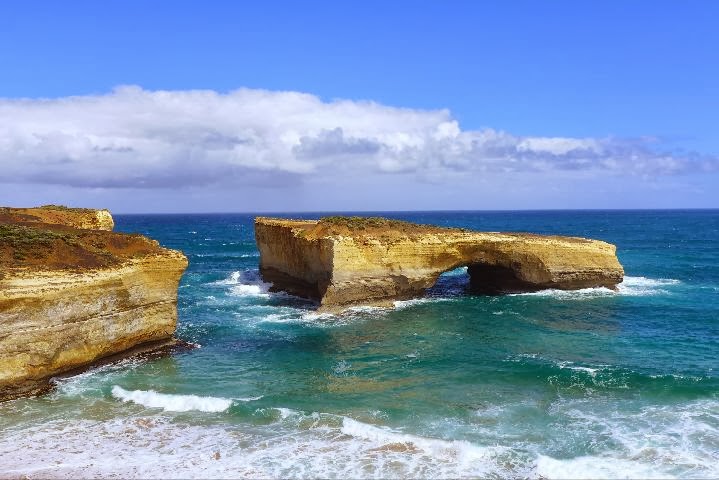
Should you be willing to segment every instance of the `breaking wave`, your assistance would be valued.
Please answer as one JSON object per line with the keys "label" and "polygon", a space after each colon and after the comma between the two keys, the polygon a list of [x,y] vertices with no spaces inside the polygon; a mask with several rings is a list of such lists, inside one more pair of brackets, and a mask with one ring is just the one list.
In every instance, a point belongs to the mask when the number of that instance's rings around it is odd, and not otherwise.
{"label": "breaking wave", "polygon": [[234,401],[230,399],[190,395],[168,394],[159,393],[153,390],[144,391],[142,390],[136,390],[128,391],[119,386],[115,385],[112,389],[112,396],[125,402],[132,402],[143,406],[147,408],[160,408],[166,411],[173,412],[201,411],[204,412],[222,412],[228,410]]}
{"label": "breaking wave", "polygon": [[681,281],[673,279],[653,279],[641,276],[636,277],[626,276],[623,282],[618,285],[616,291],[604,287],[588,288],[576,290],[566,290],[550,289],[527,293],[511,294],[511,296],[528,296],[551,297],[559,299],[583,299],[601,297],[624,296],[645,296],[664,295],[672,293],[666,288],[680,284]]}
{"label": "breaking wave", "polygon": [[605,439],[594,445],[594,452],[583,456],[560,458],[529,444],[517,444],[511,434],[506,440],[483,445],[460,439],[450,440],[407,433],[340,415],[316,412],[308,414],[288,408],[258,409],[256,415],[273,412],[268,422],[218,425],[181,423],[163,415],[96,421],[59,419],[29,427],[6,431],[0,439],[0,452],[5,473],[18,476],[29,474],[59,478],[121,476],[125,477],[188,478],[199,476],[217,478],[338,478],[465,478],[488,477],[555,478],[665,478],[686,476],[715,477],[719,474],[712,445],[718,438],[719,403],[712,400],[697,401],[679,406],[645,407],[629,417],[621,411],[601,415],[583,401],[557,402],[554,407],[563,410],[570,423],[557,426],[568,431],[567,441],[574,441],[571,432],[592,431]]}
{"label": "breaking wave", "polygon": [[225,279],[213,282],[216,285],[222,285],[229,286],[229,294],[233,296],[246,297],[251,297],[270,298],[269,290],[272,284],[262,281],[257,270],[246,270],[244,271],[234,271]]}

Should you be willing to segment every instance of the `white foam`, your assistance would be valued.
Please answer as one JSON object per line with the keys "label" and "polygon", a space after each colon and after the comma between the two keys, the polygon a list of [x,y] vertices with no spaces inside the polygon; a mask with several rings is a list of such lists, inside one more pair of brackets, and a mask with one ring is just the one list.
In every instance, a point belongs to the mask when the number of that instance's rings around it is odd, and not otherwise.
{"label": "white foam", "polygon": [[423,304],[448,301],[452,299],[441,297],[423,297],[419,298],[406,300],[397,301],[393,302],[395,308],[399,310],[410,307]]}
{"label": "white foam", "polygon": [[235,285],[239,283],[243,272],[238,271],[234,271],[225,279],[220,280],[213,282],[213,284],[220,285]]}
{"label": "white foam", "polygon": [[682,477],[719,478],[719,465],[716,461],[716,447],[719,443],[719,401],[712,399],[699,400],[680,404],[633,407],[630,402],[619,400],[621,407],[604,409],[596,412],[594,401],[586,399],[560,401],[555,407],[568,422],[567,428],[574,431],[594,432],[596,437],[612,439],[598,453],[566,459],[538,456],[536,469],[540,475],[550,478],[663,478]]}
{"label": "white foam", "polygon": [[262,281],[257,270],[247,270],[245,271],[234,271],[225,279],[213,282],[212,284],[217,285],[229,286],[229,294],[233,296],[244,297],[249,297],[270,298],[269,290],[272,284]]}
{"label": "white foam", "polygon": [[[575,365],[574,362],[568,361],[565,361],[556,363],[559,368],[588,373],[591,376],[595,376],[598,371],[599,373],[600,367],[590,367]],[[607,367],[606,365],[601,367]]]}
{"label": "white foam", "polygon": [[617,285],[617,291],[602,287],[589,288],[574,290],[566,290],[550,289],[534,292],[514,294],[509,294],[512,296],[532,296],[551,297],[564,300],[597,298],[598,297],[625,296],[643,296],[664,295],[672,293],[664,287],[681,284],[681,281],[673,279],[652,279],[644,277],[632,277],[628,276],[624,278],[623,282]]}
{"label": "white foam", "polygon": [[662,278],[657,279],[653,279],[641,276],[634,277],[632,276],[625,276],[623,282],[619,285],[634,286],[657,286],[676,285],[681,283],[681,281],[676,279]]}
{"label": "white foam", "polygon": [[476,447],[465,442],[451,442],[395,433],[346,418],[324,414],[304,415],[291,409],[279,409],[284,417],[279,421],[266,426],[198,425],[186,424],[160,416],[107,420],[61,420],[46,422],[34,427],[4,432],[0,439],[0,454],[4,474],[12,477],[31,476],[59,478],[117,477],[128,478],[435,478],[527,476],[527,472],[511,469],[494,454],[502,449]]}
{"label": "white foam", "polygon": [[537,461],[537,472],[541,477],[551,479],[602,479],[606,478],[619,479],[634,479],[638,478],[645,479],[676,478],[653,466],[634,461],[600,456],[585,456],[564,460],[560,460],[539,454]]}
{"label": "white foam", "polygon": [[233,400],[244,402],[247,402],[256,401],[261,399],[265,396],[261,395],[260,396],[252,397],[242,397],[234,398]]}
{"label": "white foam", "polygon": [[480,467],[492,463],[491,460],[506,449],[502,447],[483,447],[474,445],[466,441],[458,440],[450,441],[419,436],[397,432],[386,427],[373,426],[344,416],[341,431],[345,434],[372,442],[376,448],[395,449],[411,451],[421,450],[425,454],[440,462],[451,462],[463,469],[471,466]]}
{"label": "white foam", "polygon": [[259,322],[264,323],[280,323],[278,324],[287,323],[297,323],[301,320],[300,317],[293,312],[288,313],[275,313],[263,315],[259,321]]}
{"label": "white foam", "polygon": [[101,385],[95,377],[100,376],[106,381],[114,378],[123,376],[136,367],[143,364],[143,360],[137,357],[130,357],[119,361],[91,368],[88,370],[71,376],[65,377],[54,378],[53,382],[58,389],[50,395],[75,396],[101,391]]}
{"label": "white foam", "polygon": [[372,306],[368,305],[364,306],[360,305],[358,306],[354,306],[344,309],[342,313],[379,313],[388,311],[388,307],[378,306]]}
{"label": "white foam", "polygon": [[336,319],[337,317],[336,315],[329,313],[306,312],[302,314],[300,318],[305,321],[309,322],[322,321]]}
{"label": "white foam", "polygon": [[287,408],[282,407],[278,407],[274,409],[277,410],[280,414],[280,418],[284,420],[292,416],[297,416],[301,415],[301,413],[295,410]]}
{"label": "white foam", "polygon": [[166,411],[175,412],[200,411],[207,412],[222,412],[227,410],[232,404],[232,400],[223,398],[189,395],[167,394],[159,393],[153,390],[144,391],[140,390],[128,391],[119,386],[115,385],[112,389],[112,396],[126,402],[132,402],[148,408],[160,408]]}
{"label": "white foam", "polygon": [[339,362],[333,367],[334,374],[341,375],[351,370],[351,364],[345,361],[345,360],[343,360]]}
{"label": "white foam", "polygon": [[591,375],[591,376],[595,376],[596,374],[599,370],[598,368],[585,367],[579,366],[570,366],[561,368],[568,368],[572,370],[585,372]]}
{"label": "white foam", "polygon": [[[411,434],[337,415],[322,413],[307,414],[288,408],[276,408],[276,422],[257,424],[251,422],[203,425],[181,420],[189,417],[169,417],[162,413],[140,417],[84,420],[80,418],[43,419],[6,429],[0,435],[0,455],[3,473],[11,477],[75,478],[79,477],[186,478],[464,478],[488,477],[555,478],[717,477],[716,446],[719,439],[719,401],[706,400],[661,407],[648,407],[632,413],[624,408],[602,413],[592,409],[593,401],[554,404],[571,423],[565,427],[592,440],[593,454],[568,458],[547,455],[543,445],[519,440],[513,434],[506,438],[507,446],[480,445],[462,440],[448,440]],[[375,412],[369,412],[372,418],[382,417]],[[610,442],[603,444],[601,438],[611,438]],[[570,434],[567,443],[577,439]]]}
{"label": "white foam", "polygon": [[267,298],[271,295],[268,292],[268,286],[262,285],[254,285],[241,284],[230,287],[230,294],[235,296],[248,297],[256,297]]}
{"label": "white foam", "polygon": [[287,307],[283,307],[280,312],[262,315],[258,320],[259,323],[284,324],[305,324],[317,326],[327,326],[334,325],[339,318],[338,316],[326,313],[318,313],[298,308]]}
{"label": "white foam", "polygon": [[597,373],[604,369],[613,368],[609,365],[602,365],[588,366],[578,365],[574,362],[570,361],[557,361],[543,357],[537,353],[525,354],[513,355],[507,358],[506,361],[518,362],[526,359],[539,360],[553,364],[562,369],[566,369],[574,371],[586,373],[592,377],[595,377]]}
{"label": "white foam", "polygon": [[640,276],[634,277],[627,276],[622,283],[617,286],[619,295],[634,296],[646,296],[667,294],[671,292],[664,287],[681,284],[680,280],[663,278],[657,279],[653,279]]}
{"label": "white foam", "polygon": [[258,257],[258,254],[237,254],[233,252],[214,252],[210,253],[193,253],[192,255],[196,257],[202,258],[206,258],[219,257],[230,259],[237,258],[251,258]]}

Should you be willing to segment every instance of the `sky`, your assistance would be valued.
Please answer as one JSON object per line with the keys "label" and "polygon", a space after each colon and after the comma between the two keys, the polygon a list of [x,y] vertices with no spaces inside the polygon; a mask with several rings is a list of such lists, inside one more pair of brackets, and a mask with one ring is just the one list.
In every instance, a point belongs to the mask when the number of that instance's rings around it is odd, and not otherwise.
{"label": "sky", "polygon": [[0,205],[26,206],[50,203],[109,209],[117,213],[553,209],[656,208],[718,208],[719,199],[719,2],[611,1],[324,1],[284,2],[82,1],[64,2],[24,0],[0,2]]}

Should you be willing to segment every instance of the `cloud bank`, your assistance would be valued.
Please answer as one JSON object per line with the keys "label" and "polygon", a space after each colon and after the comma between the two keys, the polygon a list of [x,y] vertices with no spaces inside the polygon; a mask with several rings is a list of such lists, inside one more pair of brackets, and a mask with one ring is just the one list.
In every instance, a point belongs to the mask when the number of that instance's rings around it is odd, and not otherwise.
{"label": "cloud bank", "polygon": [[493,174],[545,172],[602,172],[606,174],[652,176],[719,171],[719,159],[715,156],[661,151],[656,139],[525,137],[491,129],[463,130],[448,110],[422,110],[391,107],[371,102],[340,100],[327,102],[305,93],[241,89],[225,94],[209,91],[149,91],[132,86],[117,88],[109,94],[68,97],[57,99],[0,99],[0,183],[34,183],[77,187],[140,188],[184,187],[223,184],[282,186],[308,178],[381,174],[405,174],[435,182],[461,174]]}

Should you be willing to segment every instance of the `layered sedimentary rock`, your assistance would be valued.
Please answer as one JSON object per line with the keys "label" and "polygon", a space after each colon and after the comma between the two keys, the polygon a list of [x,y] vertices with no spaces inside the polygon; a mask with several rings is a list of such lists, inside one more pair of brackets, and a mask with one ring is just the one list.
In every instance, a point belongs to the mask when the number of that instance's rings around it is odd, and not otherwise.
{"label": "layered sedimentary rock", "polygon": [[467,265],[472,289],[477,292],[491,294],[532,291],[551,288],[568,290],[595,287],[615,288],[623,279],[623,269],[616,256],[616,247],[606,242],[581,238],[515,233],[480,232],[421,225],[378,218],[334,217],[313,221],[258,217],[255,221],[256,240],[261,255],[260,270],[264,280],[273,283],[273,289],[319,300],[321,309],[334,310],[357,304],[387,304],[392,301],[417,297],[434,284],[441,273]]}
{"label": "layered sedimentary rock", "polygon": [[97,216],[84,211],[65,210],[72,226],[60,225],[58,218],[40,208],[22,214],[45,220],[52,218],[58,221],[54,225],[25,217],[8,224],[8,217],[0,217],[0,399],[40,392],[47,387],[52,376],[87,366],[110,356],[157,348],[172,344],[177,318],[177,287],[188,262],[182,253],[160,247],[158,243],[140,235],[130,235],[101,230],[85,230],[73,227],[77,225],[111,228],[112,218],[107,219],[102,210]]}

